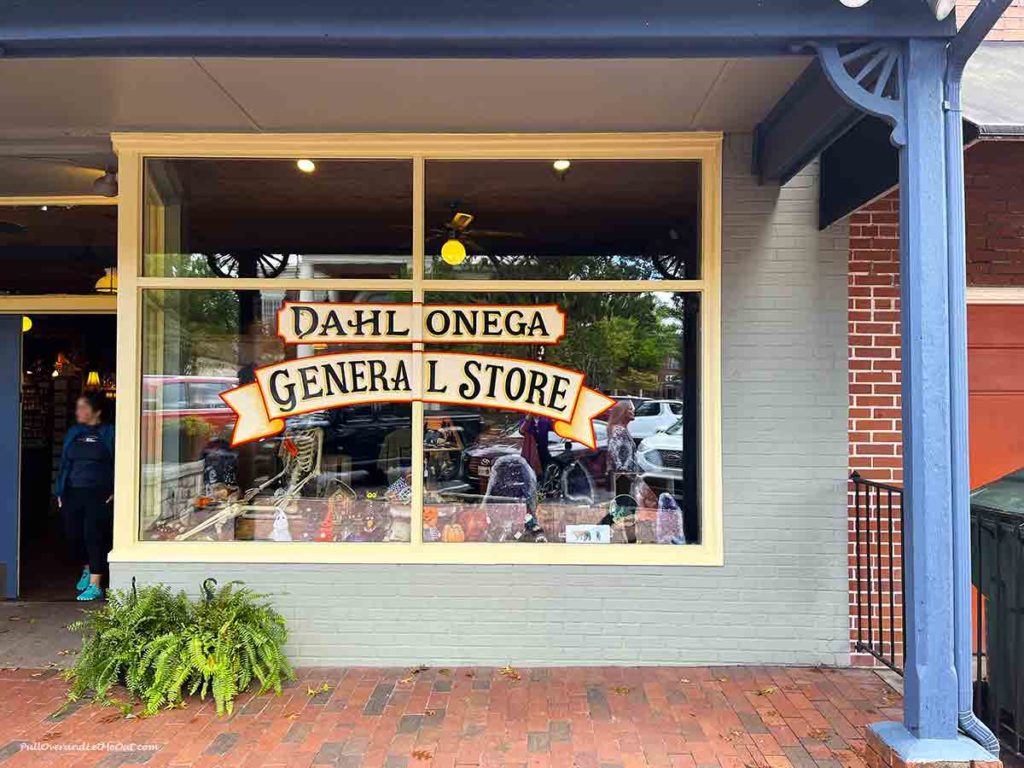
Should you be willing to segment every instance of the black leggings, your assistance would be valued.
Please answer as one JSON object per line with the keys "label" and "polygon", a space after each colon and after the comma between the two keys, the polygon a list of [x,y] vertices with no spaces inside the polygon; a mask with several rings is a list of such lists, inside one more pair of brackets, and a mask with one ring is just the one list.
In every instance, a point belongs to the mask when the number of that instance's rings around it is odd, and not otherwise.
{"label": "black leggings", "polygon": [[112,495],[108,490],[89,488],[66,488],[62,497],[62,510],[66,532],[73,557],[77,563],[88,562],[91,573],[106,576],[108,569],[107,556],[112,547],[113,505],[106,500]]}

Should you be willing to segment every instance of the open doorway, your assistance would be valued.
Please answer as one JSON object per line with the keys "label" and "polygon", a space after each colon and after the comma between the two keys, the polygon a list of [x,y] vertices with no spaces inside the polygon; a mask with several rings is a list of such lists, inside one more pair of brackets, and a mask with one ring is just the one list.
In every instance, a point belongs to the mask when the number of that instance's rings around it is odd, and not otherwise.
{"label": "open doorway", "polygon": [[60,465],[64,436],[74,421],[75,401],[86,390],[98,390],[112,401],[106,413],[113,414],[116,337],[115,317],[111,315],[70,315],[48,314],[29,316],[22,337],[20,521],[20,598],[27,600],[59,601],[76,599],[75,583],[84,564],[72,561],[61,518],[54,496],[54,485]]}

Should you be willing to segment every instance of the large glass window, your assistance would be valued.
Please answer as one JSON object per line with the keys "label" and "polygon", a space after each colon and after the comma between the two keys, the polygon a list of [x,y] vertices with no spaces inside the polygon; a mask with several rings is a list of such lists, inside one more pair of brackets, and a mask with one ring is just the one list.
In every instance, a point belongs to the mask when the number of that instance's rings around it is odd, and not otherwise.
{"label": "large glass window", "polygon": [[146,541],[295,542],[413,546],[426,561],[441,552],[500,552],[503,544],[595,545],[678,549],[680,563],[721,538],[707,517],[718,430],[708,411],[717,342],[717,262],[705,258],[718,239],[702,232],[718,171],[706,163],[717,152],[639,153],[634,158],[511,157],[500,151],[485,159],[453,158],[450,146],[441,160],[425,154],[393,159],[280,158],[142,158],[144,201],[138,274],[132,282],[140,327],[139,539]]}
{"label": "large glass window", "polygon": [[[363,542],[368,541],[410,541],[411,404],[375,403],[305,413],[288,419],[280,433],[239,445],[231,444],[238,417],[221,395],[253,381],[260,367],[289,360],[311,359],[338,351],[340,347],[318,344],[287,347],[276,335],[276,311],[282,302],[299,299],[299,291],[275,292],[248,290],[157,290],[144,293],[143,318],[141,465],[141,538],[146,540]],[[339,293],[336,298],[359,305],[366,298],[357,292]],[[409,303],[410,294],[398,292],[381,297],[396,303]],[[303,381],[281,383],[282,392],[302,388]],[[409,345],[401,353],[412,367]]]}
{"label": "large glass window", "polygon": [[412,257],[412,167],[411,161],[341,160],[150,159],[146,164],[146,242],[142,274],[156,276],[282,278],[384,278],[409,276]]}
{"label": "large glass window", "polygon": [[69,205],[41,204],[0,207],[0,296],[10,294],[112,294],[117,286],[116,266],[117,208],[113,205]]}
{"label": "large glass window", "polygon": [[[563,165],[551,161],[497,160],[427,161],[425,211],[427,269],[436,278],[559,279],[588,280],[679,280],[700,278],[700,163],[693,161],[562,160]],[[457,263],[445,258],[445,244],[466,256]]]}
{"label": "large glass window", "polygon": [[[455,407],[426,404],[424,417],[425,503],[423,537],[426,542],[586,542],[700,544],[698,384],[699,378],[699,298],[684,293],[648,292],[641,293],[457,294],[458,303],[487,306],[520,305],[524,308],[555,304],[566,313],[565,335],[556,345],[485,345],[438,347],[443,350],[477,354],[480,360],[522,360],[523,369],[532,361],[585,374],[587,386],[610,397],[610,408],[593,420],[594,445],[558,435],[551,417],[489,407],[489,391],[518,387],[513,365],[483,364],[473,370],[480,402]],[[680,382],[666,378],[666,364],[674,355],[684,362]],[[452,303],[455,295],[428,293],[428,303]]]}

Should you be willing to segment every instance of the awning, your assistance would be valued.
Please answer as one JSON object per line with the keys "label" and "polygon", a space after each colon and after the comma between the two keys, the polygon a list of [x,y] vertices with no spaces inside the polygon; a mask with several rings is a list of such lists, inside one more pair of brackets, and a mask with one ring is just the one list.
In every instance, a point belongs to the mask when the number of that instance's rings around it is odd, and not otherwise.
{"label": "awning", "polygon": [[970,60],[964,75],[963,86],[963,112],[965,120],[972,124],[979,138],[1017,136],[1024,136],[1024,43],[1008,42],[994,42],[983,44]]}
{"label": "awning", "polygon": [[[819,227],[825,228],[898,184],[898,151],[889,144],[890,129],[878,118],[865,117],[821,154],[820,216]],[[962,93],[965,143],[989,139],[1024,139],[1024,42],[989,42],[983,44],[970,60],[964,75]]]}

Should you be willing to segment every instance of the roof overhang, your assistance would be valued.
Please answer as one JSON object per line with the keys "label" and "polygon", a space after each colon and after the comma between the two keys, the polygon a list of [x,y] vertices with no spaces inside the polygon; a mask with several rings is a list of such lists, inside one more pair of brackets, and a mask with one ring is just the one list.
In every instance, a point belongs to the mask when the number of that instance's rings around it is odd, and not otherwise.
{"label": "roof overhang", "polygon": [[[898,153],[888,140],[890,129],[877,118],[858,115],[855,124],[821,154],[820,226],[825,227],[895,187],[898,182]],[[962,88],[962,106],[965,145],[981,140],[1024,140],[1024,42],[988,42],[981,45],[971,58],[964,73]]]}
{"label": "roof overhang", "polygon": [[0,14],[0,50],[5,57],[140,56],[378,56],[389,57],[660,56],[787,55],[793,44],[810,39],[868,39],[949,36],[956,32],[952,17],[939,22],[923,0],[887,0],[851,10],[836,0],[675,0],[583,0],[577,3],[548,0],[378,0],[369,3],[350,0],[305,0],[296,4],[271,0],[208,0],[200,3],[124,0],[38,0],[5,4]]}

